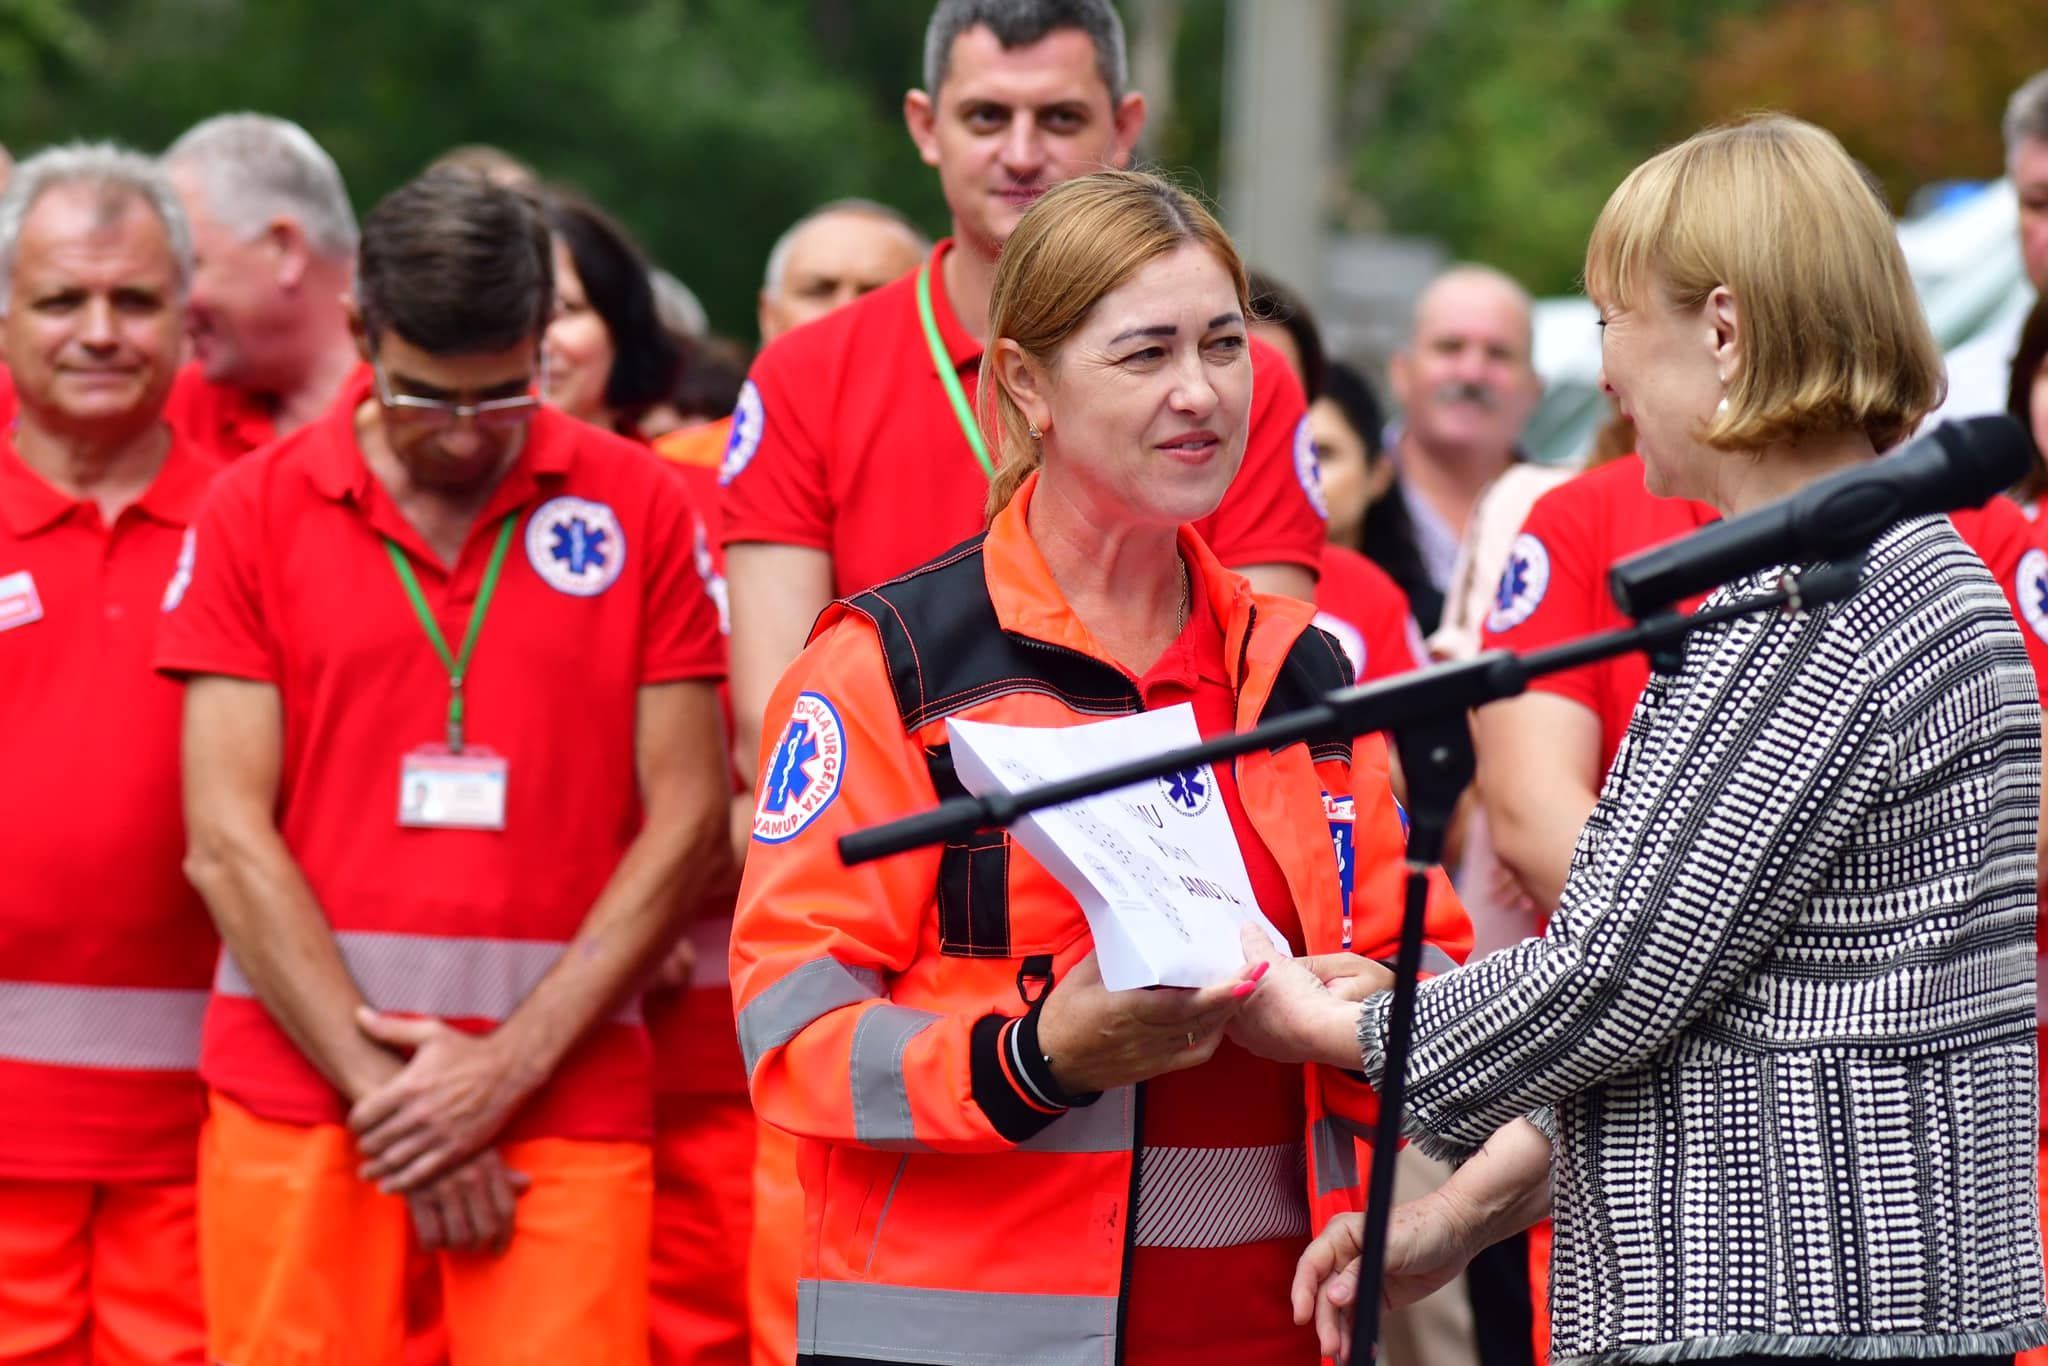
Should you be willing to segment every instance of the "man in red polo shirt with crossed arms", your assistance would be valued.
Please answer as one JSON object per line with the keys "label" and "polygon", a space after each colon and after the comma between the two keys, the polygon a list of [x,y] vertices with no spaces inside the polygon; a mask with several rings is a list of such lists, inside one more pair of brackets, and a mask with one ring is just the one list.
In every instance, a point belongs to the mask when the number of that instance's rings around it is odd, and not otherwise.
{"label": "man in red polo shirt with crossed arms", "polygon": [[177,808],[179,695],[149,668],[161,602],[214,466],[180,444],[160,416],[180,351],[182,294],[191,269],[191,244],[175,198],[150,159],[107,146],[69,145],[25,160],[0,205],[0,350],[19,384],[19,424],[0,444],[0,822],[7,872],[0,879],[0,1360],[203,1363],[194,1171],[205,1094],[194,1069],[217,937],[179,867],[185,842]]}
{"label": "man in red polo shirt with crossed arms", "polygon": [[213,1094],[201,1156],[203,1263],[214,1355],[247,1366],[281,1343],[323,1360],[396,1361],[403,1337],[408,1225],[438,1256],[453,1361],[646,1362],[652,1080],[635,994],[703,890],[725,876],[727,791],[716,692],[722,653],[716,612],[695,565],[696,522],[681,483],[641,448],[537,405],[531,389],[552,291],[549,237],[527,200],[473,176],[439,171],[394,192],[364,222],[355,326],[372,373],[322,419],[223,475],[200,518],[189,579],[163,621],[158,666],[185,677],[185,783],[191,872],[227,946],[207,1017],[201,1067]]}

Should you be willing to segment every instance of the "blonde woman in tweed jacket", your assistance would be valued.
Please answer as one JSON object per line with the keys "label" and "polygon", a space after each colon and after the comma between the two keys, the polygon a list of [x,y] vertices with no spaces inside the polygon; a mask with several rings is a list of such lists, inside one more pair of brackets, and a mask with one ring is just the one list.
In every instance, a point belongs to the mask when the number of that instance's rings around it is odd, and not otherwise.
{"label": "blonde woman in tweed jacket", "polygon": [[[1852,596],[1808,613],[1749,616],[1693,635],[1678,673],[1649,683],[1580,844],[1548,934],[1422,984],[1409,1080],[1409,1134],[1432,1152],[1471,1159],[1442,1191],[1395,1213],[1390,1296],[1397,1304],[1452,1275],[1475,1250],[1554,1209],[1553,1342],[1557,1362],[2003,1361],[2048,1339],[2035,1188],[2034,869],[2041,736],[2035,686],[2006,599],[1945,519],[1917,518],[1882,535]],[[1741,513],[1896,444],[1939,399],[1941,366],[1885,211],[1834,138],[1809,124],[1774,116],[1705,132],[1640,166],[1611,197],[1588,246],[1587,285],[1602,314],[1605,385],[1637,425],[1651,490]],[[1297,965],[1279,963],[1231,1033],[1266,1056],[1381,1066],[1388,997],[1348,1006]],[[1355,1289],[1356,1218],[1337,1223],[1305,1256],[1295,1289],[1297,1315],[1316,1314],[1334,1351]],[[1721,598],[1755,595],[1776,577],[1767,573],[1725,587]]]}

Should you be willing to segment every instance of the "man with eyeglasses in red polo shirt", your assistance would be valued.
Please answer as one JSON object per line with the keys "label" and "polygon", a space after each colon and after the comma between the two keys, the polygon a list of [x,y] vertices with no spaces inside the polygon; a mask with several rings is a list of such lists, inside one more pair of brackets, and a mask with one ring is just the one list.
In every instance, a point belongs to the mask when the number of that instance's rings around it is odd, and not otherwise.
{"label": "man with eyeglasses in red polo shirt", "polygon": [[635,995],[702,895],[725,877],[727,799],[716,687],[723,666],[718,618],[695,564],[696,521],[680,481],[637,446],[536,404],[531,389],[552,289],[549,235],[525,198],[470,175],[438,171],[394,192],[365,220],[354,326],[370,370],[324,418],[229,471],[200,516],[188,583],[163,620],[158,667],[186,679],[185,781],[192,875],[226,941],[201,1051],[212,1107],[201,1149],[202,1256],[214,1356],[252,1362],[281,1342],[328,1360],[396,1362],[403,1344],[407,1253],[413,1238],[437,1255],[452,1361],[646,1362],[652,1080]]}

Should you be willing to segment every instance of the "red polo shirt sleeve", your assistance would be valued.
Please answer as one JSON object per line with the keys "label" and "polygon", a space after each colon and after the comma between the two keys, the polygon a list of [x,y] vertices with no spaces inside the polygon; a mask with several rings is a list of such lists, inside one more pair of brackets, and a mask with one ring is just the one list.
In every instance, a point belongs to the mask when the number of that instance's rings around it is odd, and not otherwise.
{"label": "red polo shirt sleeve", "polygon": [[725,644],[718,610],[712,596],[714,575],[704,531],[681,478],[658,480],[649,511],[649,532],[662,550],[647,579],[646,629],[642,640],[641,682],[647,684],[686,681],[721,681],[725,676]]}
{"label": "red polo shirt sleeve", "polygon": [[1216,512],[1196,527],[1224,565],[1234,567],[1283,562],[1319,575],[1326,523],[1317,459],[1308,433],[1304,391],[1276,349],[1250,338],[1248,352],[1253,369],[1253,393],[1244,463]]}
{"label": "red polo shirt sleeve", "polygon": [[[757,541],[831,550],[834,509],[828,482],[828,456],[833,416],[824,377],[838,362],[833,343],[841,331],[827,319],[791,331],[765,348],[756,359],[738,399],[720,473],[722,542]],[[894,362],[877,356],[874,363],[887,368]]]}
{"label": "red polo shirt sleeve", "polygon": [[1990,500],[1980,508],[1958,510],[1949,515],[1959,535],[1976,552],[1999,585],[2015,615],[2037,682],[2037,689],[2048,698],[2048,600],[2048,557],[2037,548],[2038,531],[2013,502],[2001,496]]}
{"label": "red polo shirt sleeve", "polygon": [[269,460],[241,461],[213,483],[192,533],[188,555],[166,596],[156,649],[156,667],[164,672],[184,674],[210,673],[272,683],[278,682],[277,650],[263,604],[261,578],[263,524],[260,495]]}
{"label": "red polo shirt sleeve", "polygon": [[[1482,626],[1482,647],[1526,653],[1570,640],[1613,624],[1613,609],[1604,609],[1606,565],[1596,509],[1588,506],[1582,481],[1576,479],[1538,498],[1512,546],[1493,604]],[[1597,664],[1531,678],[1528,690],[1564,697],[1600,714],[1602,693]]]}

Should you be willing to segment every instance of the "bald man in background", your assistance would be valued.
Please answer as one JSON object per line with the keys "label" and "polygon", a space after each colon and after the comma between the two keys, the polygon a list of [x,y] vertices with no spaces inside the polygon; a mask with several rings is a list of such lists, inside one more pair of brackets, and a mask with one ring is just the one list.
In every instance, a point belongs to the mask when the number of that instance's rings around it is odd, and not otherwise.
{"label": "bald man in background", "polygon": [[770,253],[758,311],[762,345],[802,323],[816,319],[912,270],[929,250],[929,242],[902,214],[884,205],[864,199],[842,199],[817,208],[786,231]]}
{"label": "bald man in background", "polygon": [[[761,342],[764,346],[789,330],[820,317],[914,269],[931,247],[927,238],[899,211],[871,200],[847,198],[820,205],[787,229],[771,248],[756,308]],[[656,451],[685,471],[701,515],[705,517],[713,553],[721,553],[716,522],[718,499],[717,474],[730,438],[731,418],[676,431],[655,443]],[[744,822],[736,838],[743,849],[748,835]]]}
{"label": "bald man in background", "polygon": [[[853,198],[832,201],[808,213],[784,232],[771,249],[756,307],[762,346],[790,330],[823,315],[913,270],[929,249],[929,241],[899,212],[875,201]],[[683,468],[705,471],[702,488],[694,488],[700,509],[715,516],[717,492],[715,476],[730,438],[730,418],[676,432],[656,443],[656,451]]]}
{"label": "bald man in background", "polygon": [[1392,358],[1389,379],[1403,415],[1393,449],[1397,486],[1369,512],[1365,539],[1370,553],[1404,590],[1425,635],[1436,630],[1451,574],[1470,514],[1482,491],[1521,456],[1518,443],[1542,393],[1532,362],[1532,302],[1526,290],[1507,275],[1490,267],[1468,264],[1451,268],[1432,280],[1418,300],[1408,343]]}

